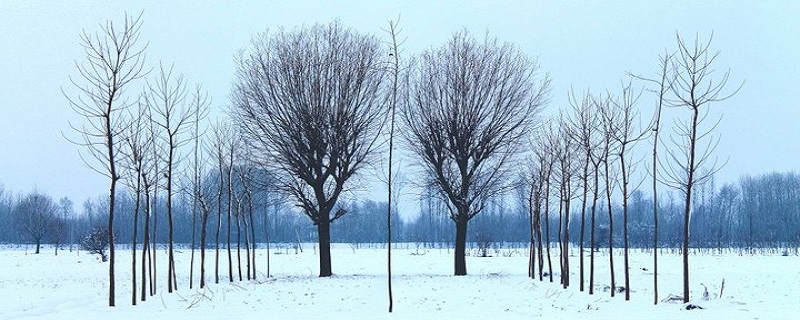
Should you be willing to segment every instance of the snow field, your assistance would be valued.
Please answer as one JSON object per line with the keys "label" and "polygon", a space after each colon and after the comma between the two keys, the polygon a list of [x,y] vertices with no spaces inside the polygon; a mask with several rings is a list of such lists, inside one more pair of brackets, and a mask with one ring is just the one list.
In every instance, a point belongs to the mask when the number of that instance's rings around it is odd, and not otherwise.
{"label": "snow field", "polygon": [[[271,250],[271,278],[266,277],[266,250],[259,248],[257,260],[258,278],[252,281],[239,281],[234,251],[234,283],[228,281],[227,251],[221,250],[220,283],[214,284],[213,250],[207,251],[207,288],[188,288],[190,250],[176,250],[176,259],[179,289],[172,294],[166,293],[166,252],[158,251],[158,294],[131,307],[130,250],[117,250],[117,308],[107,308],[108,264],[85,252],[63,250],[55,257],[50,247],[37,256],[22,248],[3,248],[0,256],[0,319],[293,319],[689,319],[794,319],[800,312],[800,256],[752,256],[729,253],[721,255],[695,254],[690,257],[692,302],[706,309],[686,311],[681,303],[652,303],[652,253],[634,250],[631,256],[631,301],[625,302],[622,292],[612,299],[604,288],[609,285],[608,252],[596,253],[595,295],[579,291],[577,247],[571,250],[571,287],[562,290],[556,270],[553,282],[527,279],[527,252],[523,249],[503,249],[494,257],[467,257],[468,277],[452,277],[452,250],[442,249],[417,250],[413,244],[402,244],[393,253],[394,314],[387,313],[386,266],[386,249],[354,248],[346,244],[335,244],[332,250],[334,277],[317,278],[318,258],[312,244],[306,244],[302,253],[295,254],[293,249]],[[663,252],[659,257],[659,292],[661,298],[682,292],[680,255]],[[616,285],[624,285],[622,255],[615,250]],[[558,269],[557,249],[551,249],[553,268]],[[709,301],[702,300],[704,286],[708,287]],[[725,281],[723,296],[718,297],[723,277]],[[588,251],[584,260],[588,269]],[[195,283],[200,272],[195,269]]]}

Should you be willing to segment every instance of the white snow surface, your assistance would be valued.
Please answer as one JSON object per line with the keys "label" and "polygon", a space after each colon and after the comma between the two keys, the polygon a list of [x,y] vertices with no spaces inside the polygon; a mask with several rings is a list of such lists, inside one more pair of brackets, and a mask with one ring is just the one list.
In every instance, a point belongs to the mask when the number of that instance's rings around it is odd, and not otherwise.
{"label": "white snow surface", "polygon": [[[107,307],[108,263],[101,263],[97,256],[83,252],[62,250],[55,257],[50,247],[37,256],[27,247],[3,247],[0,251],[0,319],[365,319],[766,319],[794,319],[800,312],[800,257],[793,255],[740,255],[738,251],[722,254],[692,254],[690,258],[692,303],[705,309],[686,311],[683,303],[653,303],[652,253],[633,250],[630,263],[631,301],[624,301],[624,293],[613,298],[602,288],[609,284],[608,252],[596,253],[596,290],[594,295],[579,291],[578,249],[571,249],[571,286],[565,290],[560,286],[557,271],[553,283],[527,278],[527,250],[503,249],[489,257],[467,256],[468,276],[452,277],[453,251],[445,249],[417,249],[414,244],[399,244],[393,252],[394,313],[387,313],[386,248],[354,248],[347,244],[335,244],[332,252],[334,277],[318,278],[318,257],[313,244],[306,244],[302,253],[295,254],[293,249],[271,250],[271,278],[266,277],[266,249],[257,249],[257,280],[240,281],[234,264],[234,282],[228,281],[227,251],[221,250],[220,283],[214,284],[213,250],[208,250],[206,266],[208,286],[202,290],[196,285],[199,271],[194,272],[195,287],[188,289],[190,249],[176,251],[178,290],[172,293],[166,291],[166,253],[158,251],[158,294],[131,306],[130,250],[117,250],[116,307]],[[682,293],[681,259],[677,253],[663,252],[659,257],[659,293],[661,298]],[[614,251],[617,285],[624,285],[622,252]],[[552,249],[553,268],[558,269],[557,249]],[[709,300],[702,300],[704,286],[708,288]],[[723,278],[725,282],[723,297],[718,296]],[[588,269],[588,252],[584,260]],[[246,278],[244,263],[241,271]]]}

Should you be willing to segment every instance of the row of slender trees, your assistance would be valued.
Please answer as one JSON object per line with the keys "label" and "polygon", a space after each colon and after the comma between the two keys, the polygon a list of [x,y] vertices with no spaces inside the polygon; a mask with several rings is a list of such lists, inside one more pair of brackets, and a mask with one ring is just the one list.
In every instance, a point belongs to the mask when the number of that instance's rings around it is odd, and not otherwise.
{"label": "row of slender trees", "polygon": [[[652,147],[652,161],[648,174],[652,183],[652,248],[660,247],[658,221],[665,215],[659,212],[659,186],[667,186],[679,192],[683,203],[682,243],[684,302],[689,302],[689,265],[690,219],[693,215],[696,187],[706,182],[720,168],[713,153],[718,140],[713,131],[719,121],[717,116],[710,116],[710,104],[725,100],[739,90],[726,88],[729,77],[727,71],[716,78],[712,71],[718,54],[709,50],[711,40],[687,42],[678,35],[676,49],[661,56],[659,70],[653,78],[629,74],[631,80],[623,83],[620,93],[569,93],[569,108],[565,108],[544,127],[534,141],[533,154],[529,161],[530,170],[523,179],[528,188],[528,204],[531,229],[530,266],[531,278],[538,261],[540,281],[544,265],[543,256],[546,251],[548,268],[551,268],[549,247],[542,248],[542,227],[546,238],[550,239],[550,205],[557,204],[560,282],[566,289],[570,284],[569,270],[570,218],[575,211],[580,218],[579,247],[579,288],[583,292],[585,285],[584,243],[589,244],[589,294],[593,294],[595,279],[594,269],[597,233],[597,214],[607,214],[606,239],[608,248],[614,248],[615,227],[622,229],[623,266],[625,299],[630,300],[629,258],[631,197],[641,184],[643,174],[635,172],[643,161],[635,151],[648,139]],[[639,105],[643,93],[634,89],[633,81],[641,80],[654,94],[655,106],[651,120],[643,122]],[[621,200],[621,226],[615,224],[612,200],[616,197]],[[655,304],[658,300],[657,252],[653,256]],[[661,125],[662,109],[671,108],[669,115],[674,124],[666,127]],[[611,288],[616,288],[614,256],[609,254]],[[659,147],[667,154],[659,157]],[[580,208],[576,209],[572,204],[577,201]],[[613,297],[616,290],[610,290]]]}

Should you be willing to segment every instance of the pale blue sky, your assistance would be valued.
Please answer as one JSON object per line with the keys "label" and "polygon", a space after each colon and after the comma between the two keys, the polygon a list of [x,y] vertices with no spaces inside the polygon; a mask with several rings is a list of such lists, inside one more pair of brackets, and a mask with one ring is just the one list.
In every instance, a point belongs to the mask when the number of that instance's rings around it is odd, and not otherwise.
{"label": "pale blue sky", "polygon": [[[714,35],[713,47],[722,51],[716,66],[719,72],[731,68],[732,86],[746,80],[744,87],[733,99],[711,106],[725,114],[717,132],[723,137],[716,154],[731,159],[718,176],[720,181],[735,181],[740,175],[800,169],[800,109],[800,2],[794,1],[593,1],[589,2],[453,1],[289,1],[214,2],[208,1],[147,1],[127,2],[85,1],[0,1],[0,178],[6,189],[26,191],[36,188],[55,197],[69,196],[78,206],[84,199],[106,193],[107,180],[85,167],[79,159],[76,147],[62,138],[61,131],[68,132],[67,121],[78,121],[59,90],[70,90],[68,76],[75,73],[74,61],[83,58],[78,42],[82,28],[93,31],[106,19],[121,19],[125,11],[136,14],[145,9],[141,39],[148,42],[148,63],[171,62],[192,82],[202,82],[213,98],[214,110],[224,110],[234,70],[232,56],[247,45],[252,35],[270,28],[326,22],[336,19],[362,32],[380,35],[388,20],[400,17],[408,55],[444,43],[453,32],[466,28],[477,34],[488,33],[514,43],[531,56],[539,56],[542,69],[552,76],[552,101],[547,109],[554,110],[565,105],[569,87],[599,91],[616,90],[626,71],[651,75],[657,68],[658,56],[667,47],[674,48],[676,31],[688,37]],[[640,102],[644,113],[649,113],[653,97],[645,95]]]}

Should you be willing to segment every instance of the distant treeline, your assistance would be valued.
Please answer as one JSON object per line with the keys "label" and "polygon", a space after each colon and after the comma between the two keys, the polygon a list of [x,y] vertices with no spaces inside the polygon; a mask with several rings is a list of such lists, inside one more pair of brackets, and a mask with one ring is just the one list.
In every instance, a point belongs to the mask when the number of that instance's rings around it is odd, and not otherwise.
{"label": "distant treeline", "polygon": [[[713,179],[701,185],[696,192],[690,227],[692,248],[797,248],[800,244],[800,175],[792,172],[743,177],[738,182],[716,186]],[[93,228],[105,226],[108,202],[105,197],[85,201],[78,208],[67,198],[56,200],[37,191],[19,194],[0,187],[0,243],[36,244],[37,238],[40,243],[69,245],[76,243]],[[254,215],[255,243],[287,243],[316,242],[316,230],[307,217],[273,192],[259,192],[254,198]],[[514,194],[508,194],[494,200],[483,214],[476,216],[468,231],[468,242],[487,242],[497,246],[506,243],[524,243],[530,240],[530,222],[525,200]],[[416,217],[402,219],[394,210],[393,241],[416,243],[427,246],[452,245],[454,226],[447,216],[447,206],[438,198],[423,198]],[[381,243],[386,241],[386,203],[366,200],[341,204],[347,214],[332,224],[332,241],[342,243]],[[652,196],[636,190],[631,196],[629,204],[629,239],[631,247],[650,248],[653,242]],[[675,194],[667,193],[659,197],[659,238],[662,248],[677,248],[681,245],[682,211],[681,198]],[[174,238],[177,243],[191,244],[199,241],[199,218],[190,196],[179,196],[174,208]],[[130,193],[120,192],[117,201],[119,212],[115,227],[116,237],[120,246],[131,241],[134,201]],[[207,243],[214,244],[218,221],[216,211],[221,213],[220,230],[227,230],[227,223],[231,220],[233,240],[237,238],[236,215],[228,220],[227,201],[212,202]],[[152,216],[156,226],[150,237],[159,243],[167,243],[166,203],[161,195]],[[576,200],[570,215],[570,239],[577,245],[582,205]],[[608,237],[608,216],[597,214],[597,244],[606,245]],[[550,242],[557,243],[558,212],[550,212]],[[613,203],[614,225],[621,225],[622,207]],[[621,227],[614,230],[615,246],[621,246],[623,238]],[[226,243],[224,231],[220,243]]]}

